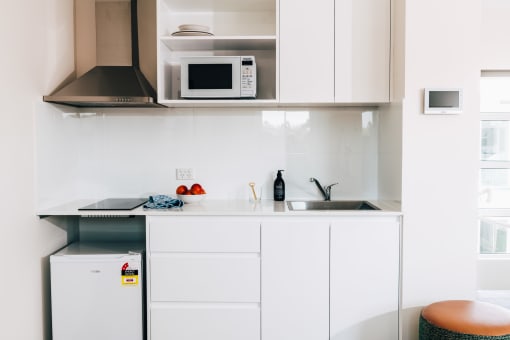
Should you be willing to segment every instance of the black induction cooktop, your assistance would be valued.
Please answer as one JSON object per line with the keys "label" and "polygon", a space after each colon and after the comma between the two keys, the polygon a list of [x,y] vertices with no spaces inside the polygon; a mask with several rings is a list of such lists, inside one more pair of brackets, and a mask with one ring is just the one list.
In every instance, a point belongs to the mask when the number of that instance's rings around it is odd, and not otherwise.
{"label": "black induction cooktop", "polygon": [[89,205],[80,208],[77,210],[131,210],[147,202],[147,198],[108,198],[110,199],[105,199]]}

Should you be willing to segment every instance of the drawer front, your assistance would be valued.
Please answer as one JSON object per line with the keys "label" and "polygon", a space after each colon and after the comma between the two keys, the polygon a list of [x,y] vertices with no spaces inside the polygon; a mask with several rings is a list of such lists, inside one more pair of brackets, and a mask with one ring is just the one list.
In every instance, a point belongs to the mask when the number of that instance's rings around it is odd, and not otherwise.
{"label": "drawer front", "polygon": [[151,301],[190,302],[260,302],[260,257],[256,254],[159,254],[152,256],[150,260],[151,278]]}
{"label": "drawer front", "polygon": [[186,339],[229,340],[260,340],[260,308],[256,307],[238,307],[234,305],[217,307],[212,306],[192,307],[164,307],[151,309],[151,319],[150,323],[151,335],[151,340]]}
{"label": "drawer front", "polygon": [[196,218],[188,219],[160,216],[153,216],[149,218],[149,246],[151,252],[260,252],[260,223],[255,221],[237,220],[212,220]]}

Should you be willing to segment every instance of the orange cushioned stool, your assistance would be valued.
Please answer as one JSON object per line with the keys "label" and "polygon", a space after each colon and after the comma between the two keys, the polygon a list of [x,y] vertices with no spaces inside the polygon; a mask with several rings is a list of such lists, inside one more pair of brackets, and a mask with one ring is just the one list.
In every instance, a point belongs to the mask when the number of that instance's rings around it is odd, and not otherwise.
{"label": "orange cushioned stool", "polygon": [[419,340],[510,340],[510,310],[493,304],[478,301],[458,300],[451,300],[434,303],[424,308],[421,313],[419,323]]}

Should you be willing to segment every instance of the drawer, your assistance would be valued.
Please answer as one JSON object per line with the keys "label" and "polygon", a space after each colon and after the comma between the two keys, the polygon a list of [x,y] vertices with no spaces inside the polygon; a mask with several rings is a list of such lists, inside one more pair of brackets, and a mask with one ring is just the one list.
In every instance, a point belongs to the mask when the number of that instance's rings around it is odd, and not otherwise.
{"label": "drawer", "polygon": [[149,239],[149,248],[151,252],[163,252],[167,251],[174,252],[260,252],[260,223],[255,221],[223,219],[211,220],[210,216],[207,219],[193,218],[194,219],[160,216],[151,216],[148,223],[149,229],[148,235]]}
{"label": "drawer", "polygon": [[240,307],[234,304],[231,306],[221,306],[217,307],[211,306],[170,307],[152,308],[151,313],[150,324],[151,340],[186,339],[232,340],[260,340],[260,308],[256,307]]}
{"label": "drawer", "polygon": [[150,299],[154,301],[187,302],[260,302],[260,257],[256,254],[235,254],[225,253],[223,254],[159,254],[151,256],[150,261],[151,279],[150,277],[151,294]]}

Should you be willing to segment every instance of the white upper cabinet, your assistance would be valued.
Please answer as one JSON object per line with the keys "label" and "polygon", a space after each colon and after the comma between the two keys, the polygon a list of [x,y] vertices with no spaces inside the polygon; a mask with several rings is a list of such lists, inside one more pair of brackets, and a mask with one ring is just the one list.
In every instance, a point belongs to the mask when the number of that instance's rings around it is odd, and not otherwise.
{"label": "white upper cabinet", "polygon": [[317,0],[311,4],[302,0],[280,0],[279,28],[280,101],[284,103],[330,103],[361,104],[389,102],[390,70],[390,0]]}
{"label": "white upper cabinet", "polygon": [[[317,0],[312,3],[302,0],[157,0],[157,76],[158,102],[168,106],[200,106],[251,105],[262,106],[284,104],[373,104],[389,102],[390,72],[390,0]],[[180,58],[184,56],[235,56],[239,55],[255,56],[257,67],[257,97],[253,99],[232,100],[214,99],[185,99],[180,96]],[[213,36],[172,36],[182,24],[194,24],[208,26]]]}
{"label": "white upper cabinet", "polygon": [[287,103],[330,103],[334,101],[334,0],[318,0],[311,2],[300,0],[280,0],[279,18],[280,22],[279,41],[280,65],[280,102]]}
{"label": "white upper cabinet", "polygon": [[383,103],[389,101],[390,71],[390,0],[335,0],[335,103]]}
{"label": "white upper cabinet", "polygon": [[[158,58],[158,102],[168,106],[230,105],[258,105],[275,104],[277,96],[276,91],[276,0],[193,0],[158,0],[157,6]],[[241,56],[239,55],[255,56],[257,67],[257,98],[242,100],[223,100],[219,99],[205,100],[192,100],[180,98],[180,58],[184,56]],[[190,24],[207,26],[212,36],[175,36],[171,34],[179,30],[179,25]]]}
{"label": "white upper cabinet", "polygon": [[510,12],[510,2],[502,0],[492,0],[490,1],[482,1],[481,22],[481,46],[480,50],[481,62],[481,70],[506,70],[510,69],[510,45],[506,43],[510,29],[510,21],[507,19]]}

